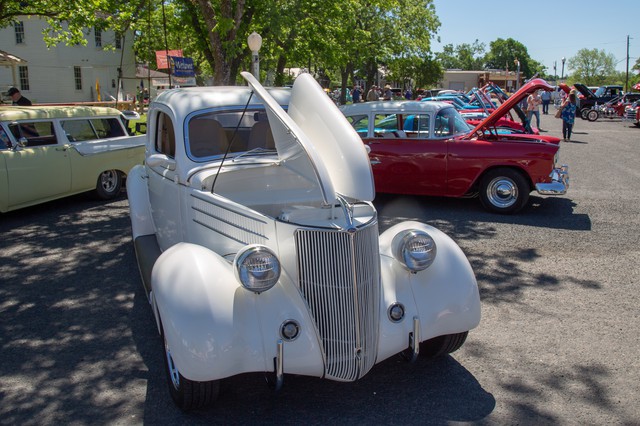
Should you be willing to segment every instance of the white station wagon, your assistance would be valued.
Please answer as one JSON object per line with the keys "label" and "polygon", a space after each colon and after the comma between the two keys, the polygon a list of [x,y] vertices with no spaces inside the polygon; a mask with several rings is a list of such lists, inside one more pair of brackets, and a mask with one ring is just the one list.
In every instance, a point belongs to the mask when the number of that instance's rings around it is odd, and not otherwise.
{"label": "white station wagon", "polygon": [[42,106],[27,107],[7,106],[0,108],[0,212],[5,212],[92,190],[102,199],[111,199],[119,194],[125,176],[134,165],[143,163],[144,158],[144,136],[131,137],[128,133],[121,118],[121,112],[115,108]]}
{"label": "white station wagon", "polygon": [[207,406],[217,398],[221,379],[247,372],[265,372],[277,389],[282,385],[286,374],[305,375],[339,381],[354,381],[364,376],[375,364],[399,353],[412,360],[420,355],[437,356],[456,351],[480,320],[480,299],[475,276],[464,253],[447,235],[426,224],[413,221],[398,223],[379,235],[377,213],[372,204],[375,190],[367,152],[356,132],[309,74],[299,76],[291,89],[264,89],[249,73],[242,74],[251,87],[217,87],[168,90],[150,105],[146,164],[134,167],[127,180],[134,244],[143,282],[163,341],[170,395],[182,410]]}

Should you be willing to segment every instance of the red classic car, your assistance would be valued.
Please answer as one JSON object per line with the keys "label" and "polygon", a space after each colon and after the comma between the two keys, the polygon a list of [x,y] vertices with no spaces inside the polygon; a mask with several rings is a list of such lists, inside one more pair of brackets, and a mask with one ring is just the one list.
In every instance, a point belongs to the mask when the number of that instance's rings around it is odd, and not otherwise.
{"label": "red classic car", "polygon": [[555,137],[529,134],[505,134],[496,126],[500,119],[533,90],[554,90],[544,80],[534,79],[526,84],[484,120],[473,129],[450,104],[437,102],[373,102],[344,106],[342,111],[370,149],[370,158],[377,192],[389,193],[457,197],[478,194],[484,207],[493,212],[508,214],[516,212],[527,204],[530,192],[534,190],[543,195],[562,195],[566,193],[569,181],[568,166],[559,164],[559,139]]}

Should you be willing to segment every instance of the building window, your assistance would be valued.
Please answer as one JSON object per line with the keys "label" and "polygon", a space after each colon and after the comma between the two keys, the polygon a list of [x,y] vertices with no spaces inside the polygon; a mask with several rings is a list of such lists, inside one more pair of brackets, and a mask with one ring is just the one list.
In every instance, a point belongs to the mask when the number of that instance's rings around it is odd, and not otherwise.
{"label": "building window", "polygon": [[16,44],[23,44],[24,42],[25,37],[24,30],[24,25],[22,21],[20,21],[14,23],[14,27],[15,33]]}
{"label": "building window", "polygon": [[29,80],[28,67],[26,66],[20,66],[18,67],[19,75],[20,87],[21,91],[26,91],[30,90],[29,84]]}
{"label": "building window", "polygon": [[82,78],[81,67],[77,66],[74,66],[74,70],[75,88],[77,90],[82,90]]}
{"label": "building window", "polygon": [[95,39],[95,46],[98,47],[102,47],[102,32],[100,29],[96,28],[94,29]]}
{"label": "building window", "polygon": [[117,33],[115,35],[115,47],[116,49],[120,49],[122,48],[121,43],[121,34]]}

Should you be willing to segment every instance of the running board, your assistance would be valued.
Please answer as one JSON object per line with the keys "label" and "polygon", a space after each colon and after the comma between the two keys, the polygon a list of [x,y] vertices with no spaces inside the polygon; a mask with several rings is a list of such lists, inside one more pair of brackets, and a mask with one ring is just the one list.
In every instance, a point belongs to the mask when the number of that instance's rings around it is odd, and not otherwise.
{"label": "running board", "polygon": [[152,289],[151,286],[151,276],[153,267],[161,253],[155,234],[138,236],[134,241],[134,246],[140,273],[145,291],[148,298]]}

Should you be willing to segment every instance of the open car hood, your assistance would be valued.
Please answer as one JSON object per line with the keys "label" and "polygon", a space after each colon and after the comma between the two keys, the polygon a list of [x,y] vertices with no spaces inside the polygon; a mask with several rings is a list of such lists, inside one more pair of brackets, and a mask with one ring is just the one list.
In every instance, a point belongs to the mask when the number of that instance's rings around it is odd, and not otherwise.
{"label": "open car hood", "polygon": [[528,82],[524,85],[514,94],[507,99],[494,111],[484,120],[474,128],[472,132],[469,133],[470,137],[478,133],[484,133],[484,130],[493,126],[515,106],[528,96],[529,94],[541,89],[547,91],[553,91],[555,88],[542,79],[537,78]]}
{"label": "open car hood", "polygon": [[595,95],[588,87],[581,83],[575,83],[574,86],[578,91],[581,94],[587,99],[596,99]]}
{"label": "open car hood", "polygon": [[280,161],[286,162],[307,177],[318,181],[325,203],[330,204],[335,202],[338,194],[353,200],[372,201],[375,196],[373,177],[368,155],[361,139],[340,111],[310,74],[302,74],[294,81],[287,113],[257,80],[248,71],[241,74],[265,106]]}

